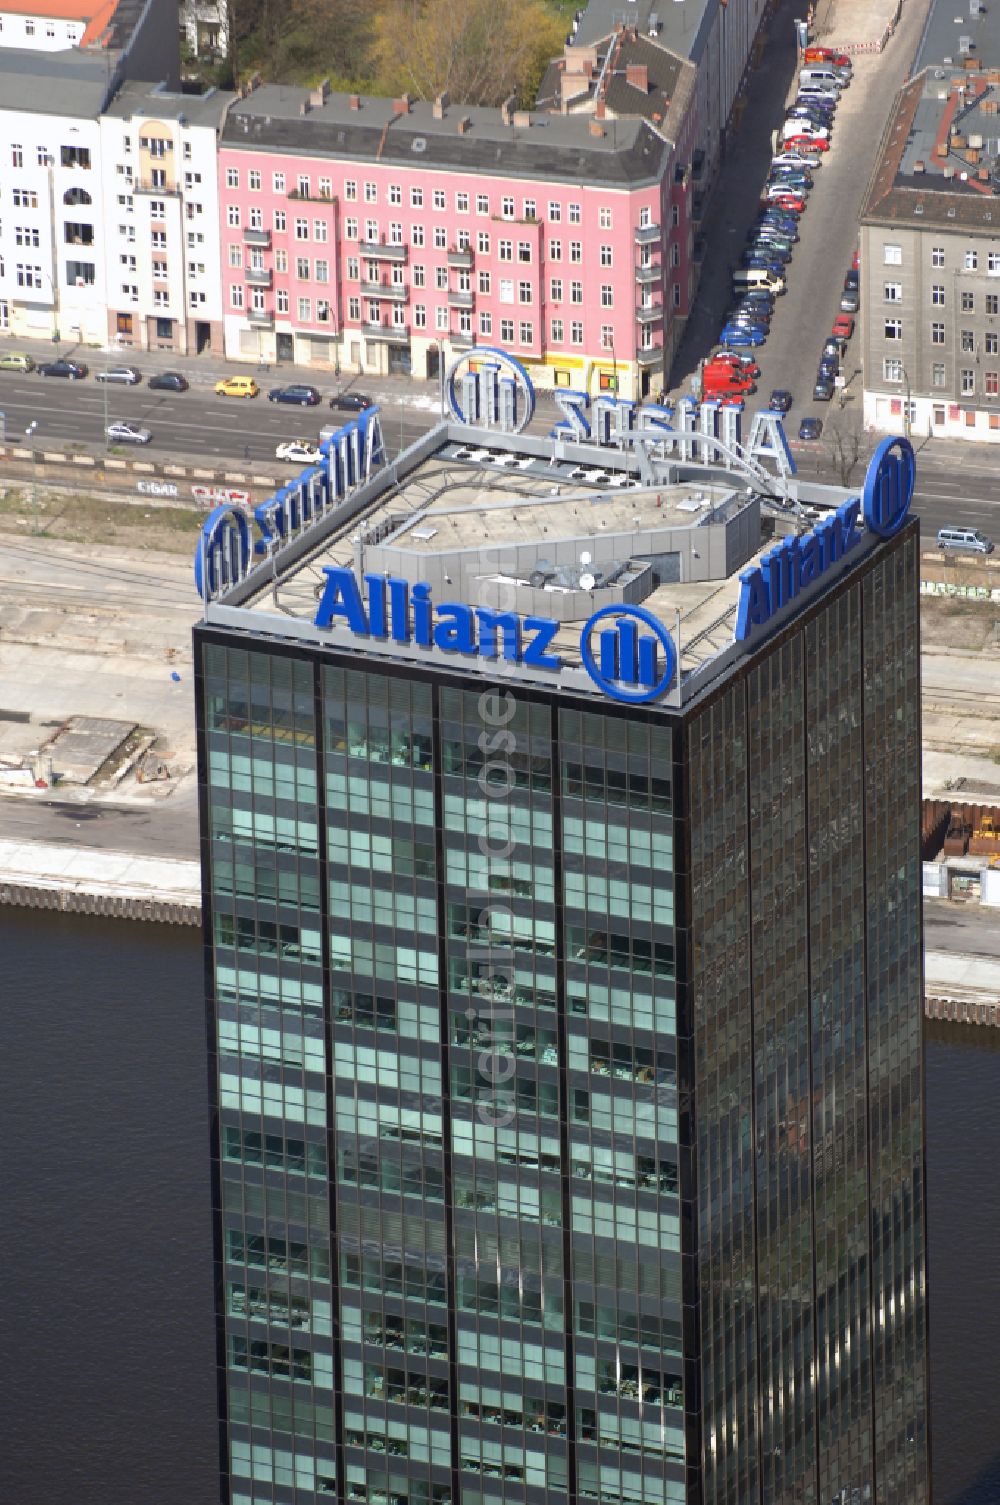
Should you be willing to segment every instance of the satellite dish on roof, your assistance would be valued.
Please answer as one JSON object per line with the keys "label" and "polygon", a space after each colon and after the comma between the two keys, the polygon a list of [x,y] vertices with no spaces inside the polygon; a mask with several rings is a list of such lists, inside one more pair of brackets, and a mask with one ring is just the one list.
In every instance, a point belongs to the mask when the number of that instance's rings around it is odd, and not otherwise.
{"label": "satellite dish on roof", "polygon": [[587,591],[594,590],[596,583],[596,577],[591,573],[585,572],[580,575],[579,582],[580,588]]}
{"label": "satellite dish on roof", "polygon": [[585,550],[580,553],[579,560],[580,565],[585,567],[591,564],[592,560],[592,556],[590,552]]}

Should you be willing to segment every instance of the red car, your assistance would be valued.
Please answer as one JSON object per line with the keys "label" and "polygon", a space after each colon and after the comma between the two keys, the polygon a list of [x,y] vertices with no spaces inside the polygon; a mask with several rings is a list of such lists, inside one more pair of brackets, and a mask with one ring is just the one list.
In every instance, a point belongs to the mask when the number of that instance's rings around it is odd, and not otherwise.
{"label": "red car", "polygon": [[830,143],[827,139],[812,137],[804,135],[798,135],[786,139],[783,145],[783,150],[793,149],[810,152],[815,151],[822,153],[829,151]]}
{"label": "red car", "polygon": [[848,55],[823,46],[811,46],[804,49],[803,60],[806,65],[821,63],[828,63],[837,67],[848,68],[852,67],[852,60]]}
{"label": "red car", "polygon": [[799,213],[805,209],[805,200],[800,196],[792,194],[782,194],[768,197],[760,201],[763,208],[774,206]]}
{"label": "red car", "polygon": [[854,332],[855,322],[854,318],[848,314],[839,314],[833,322],[832,333],[837,338],[850,339]]}
{"label": "red car", "polygon": [[856,271],[860,271],[860,250],[856,249],[853,255],[852,262],[852,269]]}
{"label": "red car", "polygon": [[756,361],[751,357],[740,355],[739,353],[723,350],[712,356],[705,366],[715,368],[725,366],[738,371],[748,377],[755,378],[760,375],[760,368]]}

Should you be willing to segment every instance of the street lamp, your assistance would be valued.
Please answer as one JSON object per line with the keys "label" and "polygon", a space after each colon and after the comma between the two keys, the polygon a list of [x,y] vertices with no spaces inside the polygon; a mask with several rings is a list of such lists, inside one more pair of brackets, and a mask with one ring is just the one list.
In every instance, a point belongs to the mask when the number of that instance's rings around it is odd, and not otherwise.
{"label": "street lamp", "polygon": [[[36,449],[33,442],[31,448],[32,473],[31,488],[31,503],[33,522],[33,533],[38,534],[37,478],[36,461]],[[30,440],[38,427],[38,420],[33,420],[25,430],[25,437]]]}
{"label": "street lamp", "polygon": [[904,412],[904,437],[909,441],[910,435],[910,380],[905,365],[902,365],[901,369],[905,387]]}

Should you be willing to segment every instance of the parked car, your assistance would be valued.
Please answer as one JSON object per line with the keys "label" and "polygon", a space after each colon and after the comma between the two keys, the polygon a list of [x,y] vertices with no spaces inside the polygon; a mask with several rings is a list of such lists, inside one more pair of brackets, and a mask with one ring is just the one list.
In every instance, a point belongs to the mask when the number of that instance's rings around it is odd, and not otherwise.
{"label": "parked car", "polygon": [[95,372],[95,381],[112,384],[137,385],[141,382],[141,373],[135,368],[127,365],[110,367]]}
{"label": "parked car", "polygon": [[817,376],[813,391],[813,399],[819,401],[830,401],[834,395],[835,387],[832,378],[819,373]]}
{"label": "parked car", "polygon": [[186,378],[180,373],[167,371],[155,374],[148,379],[148,387],[154,390],[173,391],[183,392],[188,390],[189,384]]}
{"label": "parked car", "polygon": [[153,436],[149,429],[137,424],[123,420],[118,420],[107,425],[105,432],[107,437],[111,442],[144,445],[149,444]]}
{"label": "parked car", "polygon": [[840,361],[846,352],[847,341],[842,337],[830,334],[824,344],[821,359],[828,356]]}
{"label": "parked car", "polygon": [[720,336],[720,342],[726,345],[755,347],[763,344],[766,337],[766,331],[761,328],[742,325],[726,325]]}
{"label": "parked car", "polygon": [[216,383],[214,390],[217,395],[241,398],[256,398],[259,394],[260,390],[253,378],[246,376],[228,376]]}
{"label": "parked car", "polygon": [[859,270],[852,267],[845,275],[844,286],[844,290],[858,291],[860,284],[860,274]]}
{"label": "parked car", "polygon": [[85,363],[75,361],[65,358],[61,358],[39,365],[37,369],[40,375],[48,377],[60,377],[72,380],[78,380],[86,377],[89,369]]}
{"label": "parked car", "polygon": [[778,187],[784,192],[795,192],[804,194],[811,190],[814,180],[807,172],[787,166],[780,166],[772,169],[767,182],[767,188]]}
{"label": "parked car", "polygon": [[759,366],[754,357],[727,350],[718,350],[710,358],[708,364],[724,364],[741,371],[744,375],[754,378],[760,375]]}
{"label": "parked car", "polygon": [[831,130],[829,126],[822,124],[811,114],[803,116],[794,115],[786,118],[782,131],[782,136],[786,143],[802,135],[808,134],[814,138],[829,141]]}
{"label": "parked car", "polygon": [[762,203],[767,204],[773,204],[787,211],[794,211],[800,213],[804,210],[806,202],[803,196],[789,192],[780,185],[776,185],[766,190],[766,195]]}
{"label": "parked car", "polygon": [[[791,238],[798,239],[798,218],[776,207],[772,207],[762,213],[756,222],[757,226],[768,226],[784,232]],[[754,234],[752,228],[750,234]]]}
{"label": "parked car", "polygon": [[806,441],[814,441],[820,438],[823,427],[822,420],[816,417],[806,417],[801,420],[798,432],[798,439]]}
{"label": "parked car", "polygon": [[852,69],[852,61],[848,54],[822,46],[809,46],[804,50],[803,61],[806,66],[818,63],[830,63],[839,68]]}
{"label": "parked car", "polygon": [[775,389],[771,393],[768,405],[770,410],[785,414],[790,410],[793,400],[791,392],[786,389]]}
{"label": "parked car", "polygon": [[374,398],[361,392],[346,390],[333,396],[330,400],[329,406],[334,409],[349,412],[359,412],[376,405]]}
{"label": "parked car", "polygon": [[318,464],[322,457],[319,448],[312,442],[306,439],[297,439],[280,443],[276,447],[275,454],[276,460],[304,464]]}
{"label": "parked car", "polygon": [[772,167],[786,165],[803,169],[815,169],[821,165],[821,157],[816,154],[794,151],[784,151],[773,155],[772,160]]}
{"label": "parked car", "polygon": [[975,529],[959,527],[950,527],[939,530],[937,537],[937,545],[944,550],[951,549],[976,553],[990,554],[994,552],[994,543],[988,536]]}
{"label": "parked car", "polygon": [[272,388],[268,393],[268,400],[274,402],[307,406],[317,406],[321,401],[320,395],[316,388],[307,384],[291,384],[286,386]]}
{"label": "parked car", "polygon": [[829,353],[824,349],[820,357],[818,365],[818,371],[820,375],[827,375],[832,377],[838,374],[840,364],[839,355],[833,353]]}
{"label": "parked car", "polygon": [[851,315],[846,313],[841,313],[835,319],[833,323],[832,330],[833,335],[849,340],[852,336],[854,331],[855,321]]}
{"label": "parked car", "polygon": [[844,313],[857,314],[860,305],[859,292],[853,289],[845,289],[841,295],[839,303],[839,307]]}
{"label": "parked car", "polygon": [[29,373],[35,369],[35,361],[29,354],[17,352],[3,352],[0,356],[0,370],[4,370],[25,373]]}
{"label": "parked car", "polygon": [[819,103],[832,109],[836,108],[839,101],[839,91],[823,84],[807,82],[800,82],[795,102]]}
{"label": "parked car", "polygon": [[792,149],[813,155],[826,153],[830,147],[829,141],[824,137],[818,137],[813,134],[801,133],[785,138],[784,150]]}

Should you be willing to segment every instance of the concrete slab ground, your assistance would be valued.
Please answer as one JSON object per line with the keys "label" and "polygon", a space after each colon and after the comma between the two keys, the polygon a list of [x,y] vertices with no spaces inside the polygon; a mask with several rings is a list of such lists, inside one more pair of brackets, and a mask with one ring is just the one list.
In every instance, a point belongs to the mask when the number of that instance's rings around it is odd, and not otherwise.
{"label": "concrete slab ground", "polygon": [[[879,42],[894,24],[902,9],[902,0],[820,0],[816,7],[813,29],[813,37],[817,44],[851,50],[860,47],[869,47]],[[907,0],[911,6],[915,0]]]}

